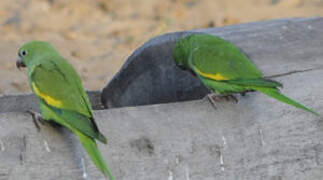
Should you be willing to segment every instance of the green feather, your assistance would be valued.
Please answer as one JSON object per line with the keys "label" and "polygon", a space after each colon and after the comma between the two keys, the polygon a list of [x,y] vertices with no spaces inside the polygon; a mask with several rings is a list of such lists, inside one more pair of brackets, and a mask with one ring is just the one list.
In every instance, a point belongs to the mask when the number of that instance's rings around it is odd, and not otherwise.
{"label": "green feather", "polygon": [[258,78],[260,79],[242,79],[230,80],[226,81],[231,84],[241,85],[245,86],[249,86],[266,87],[282,87],[284,86],[280,83],[276,81],[266,79],[262,79]]}
{"label": "green feather", "polygon": [[[52,111],[56,113],[60,118],[64,120],[65,123],[76,129],[86,135],[92,138],[96,139],[105,144],[107,144],[107,141],[104,135],[99,131],[95,122],[93,118],[92,117],[89,121],[89,118],[81,114],[74,111],[65,110],[53,107],[49,105],[45,102],[42,100],[40,100],[43,105],[47,106],[49,111]],[[42,111],[45,112],[49,112],[47,111]]]}
{"label": "green feather", "polygon": [[[82,145],[97,168],[103,173],[105,177],[109,177],[110,180],[114,180],[114,179],[100,152],[98,149],[97,145],[93,138],[80,131],[69,123],[66,120],[68,116],[71,117],[69,113],[65,113],[67,111],[54,108],[48,105],[42,100],[40,100],[40,102],[41,112],[45,112],[47,113],[43,115],[43,118],[54,120],[56,122],[64,126],[72,131],[79,139]],[[102,135],[105,139],[101,141],[106,141],[105,137]]]}
{"label": "green feather", "polygon": [[263,93],[280,101],[293,106],[297,108],[299,108],[312,113],[318,116],[320,115],[316,112],[295,101],[291,99],[279,92],[279,90],[275,88],[269,88],[253,87],[252,89],[259,91]]}
{"label": "green feather", "polygon": [[94,163],[99,170],[103,173],[105,177],[109,177],[110,180],[114,180],[114,178],[111,173],[102,156],[99,150],[98,149],[96,142],[91,138],[90,138],[77,130],[74,130],[74,133],[79,137],[80,141]]}

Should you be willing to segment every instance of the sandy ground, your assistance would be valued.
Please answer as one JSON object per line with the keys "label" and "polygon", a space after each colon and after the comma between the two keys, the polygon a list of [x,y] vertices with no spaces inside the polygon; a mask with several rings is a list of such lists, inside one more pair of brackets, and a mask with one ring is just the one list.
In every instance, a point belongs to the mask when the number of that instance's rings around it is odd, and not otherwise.
{"label": "sandy ground", "polygon": [[1,56],[0,77],[0,94],[9,94],[29,91],[26,70],[18,71],[14,65],[17,58],[17,50],[21,44],[30,40],[42,40],[51,42],[60,52],[63,56],[70,60],[82,77],[86,89],[93,90],[102,89],[119,69],[131,53],[149,39],[155,36],[168,32],[211,27],[217,27],[232,24],[286,17],[296,17],[323,16],[323,0],[193,0],[81,0],[0,0],[0,7],[0,52]]}

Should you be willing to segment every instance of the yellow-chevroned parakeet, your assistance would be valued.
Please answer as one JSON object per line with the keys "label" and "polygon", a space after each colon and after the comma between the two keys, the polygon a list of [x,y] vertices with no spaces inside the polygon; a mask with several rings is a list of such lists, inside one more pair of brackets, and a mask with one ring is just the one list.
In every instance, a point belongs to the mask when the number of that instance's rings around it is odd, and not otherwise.
{"label": "yellow-chevroned parakeet", "polygon": [[20,58],[17,62],[17,67],[27,67],[29,83],[32,90],[38,99],[41,111],[42,119],[50,121],[51,120],[66,127],[78,136],[83,146],[96,166],[104,175],[112,180],[114,179],[109,170],[104,160],[99,151],[95,140],[99,140],[103,143],[107,143],[106,139],[103,134],[101,134],[93,118],[92,108],[88,97],[82,85],[81,79],[72,66],[67,60],[60,56],[58,52],[47,42],[33,41],[25,44],[19,49],[18,54]]}
{"label": "yellow-chevroned parakeet", "polygon": [[192,34],[194,35],[189,35],[179,40],[175,45],[173,52],[175,63],[180,67],[194,73],[203,83],[206,87],[218,94],[225,95],[230,95],[233,93],[241,93],[254,90],[259,91],[282,102],[310,112],[318,116],[318,113],[291,99],[280,93],[278,88],[283,86],[278,82],[264,78],[262,74],[241,50],[231,43],[216,36],[205,34]]}

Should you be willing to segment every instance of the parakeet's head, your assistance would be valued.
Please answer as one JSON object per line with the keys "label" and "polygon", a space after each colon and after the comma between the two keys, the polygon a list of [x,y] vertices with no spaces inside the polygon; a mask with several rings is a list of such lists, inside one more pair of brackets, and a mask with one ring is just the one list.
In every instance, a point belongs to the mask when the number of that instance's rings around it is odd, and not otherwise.
{"label": "parakeet's head", "polygon": [[190,48],[187,40],[188,37],[185,37],[185,38],[178,40],[175,45],[173,51],[173,57],[176,64],[176,65],[182,69],[187,69],[188,67],[187,60],[188,62],[188,56],[189,52],[188,52]]}
{"label": "parakeet's head", "polygon": [[29,66],[39,60],[43,59],[45,59],[40,57],[50,54],[56,54],[56,50],[54,49],[52,45],[47,42],[39,41],[32,41],[26,43],[18,50],[18,54],[19,58],[16,62],[16,65],[18,68],[23,67]]}

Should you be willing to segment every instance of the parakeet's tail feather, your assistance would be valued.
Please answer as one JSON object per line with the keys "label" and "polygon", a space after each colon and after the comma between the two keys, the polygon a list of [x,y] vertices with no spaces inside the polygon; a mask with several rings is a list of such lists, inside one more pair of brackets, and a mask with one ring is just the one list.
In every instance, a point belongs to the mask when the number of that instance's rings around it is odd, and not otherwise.
{"label": "parakeet's tail feather", "polygon": [[85,135],[77,130],[74,131],[74,132],[79,138],[84,148],[87,152],[90,157],[98,169],[103,173],[106,178],[109,177],[110,180],[114,180],[114,178],[111,173],[102,156],[99,150],[98,149],[96,142],[91,138]]}
{"label": "parakeet's tail feather", "polygon": [[246,86],[250,86],[265,87],[271,87],[273,88],[278,87],[282,87],[284,86],[280,83],[276,81],[267,79],[259,78],[257,79],[243,79],[227,80],[232,84],[234,84]]}
{"label": "parakeet's tail feather", "polygon": [[105,144],[107,144],[107,140],[104,135],[99,132],[98,135],[97,139],[101,142]]}
{"label": "parakeet's tail feather", "polygon": [[291,99],[279,92],[280,91],[276,88],[254,87],[252,89],[259,91],[263,93],[280,101],[293,106],[304,110],[312,113],[318,116],[320,115],[316,112],[295,101]]}
{"label": "parakeet's tail feather", "polygon": [[96,133],[96,137],[95,138],[101,142],[105,144],[107,144],[107,140],[105,136],[100,132],[96,123],[93,117],[91,117],[90,120],[92,122],[94,129]]}

